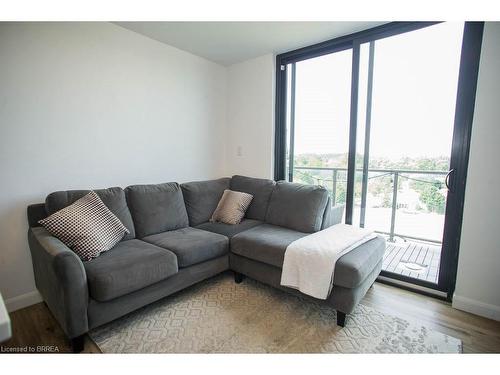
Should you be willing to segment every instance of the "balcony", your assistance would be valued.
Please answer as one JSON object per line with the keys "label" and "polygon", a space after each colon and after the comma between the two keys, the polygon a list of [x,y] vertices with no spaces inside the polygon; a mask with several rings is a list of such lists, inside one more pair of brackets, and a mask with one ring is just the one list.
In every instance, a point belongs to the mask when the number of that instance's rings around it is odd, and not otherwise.
{"label": "balcony", "polygon": [[[387,238],[387,247],[383,263],[383,270],[437,284],[444,223],[444,209],[446,201],[446,192],[444,181],[447,171],[391,169],[368,169],[368,175],[363,179],[362,169],[357,169],[355,179],[355,191],[353,215],[353,224],[371,228]],[[345,195],[347,183],[347,168],[295,166],[293,170],[292,181],[325,186],[329,190],[333,205],[345,204]]]}

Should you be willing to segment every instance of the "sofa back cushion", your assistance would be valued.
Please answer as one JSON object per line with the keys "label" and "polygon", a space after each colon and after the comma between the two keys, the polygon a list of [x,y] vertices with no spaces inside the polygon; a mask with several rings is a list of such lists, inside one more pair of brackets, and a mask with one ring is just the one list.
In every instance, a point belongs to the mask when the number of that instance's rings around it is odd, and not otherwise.
{"label": "sofa back cushion", "polygon": [[[94,190],[109,210],[116,216],[117,216],[130,233],[126,234],[122,240],[126,240],[135,238],[135,227],[127,203],[124,190],[120,187],[110,187],[112,188]],[[90,192],[90,190],[70,190],[66,191],[59,191],[51,193],[46,197],[45,208],[47,215],[50,215],[70,205]]]}
{"label": "sofa back cushion", "polygon": [[324,214],[328,199],[328,192],[324,187],[279,181],[272,192],[266,216],[266,222],[272,224],[288,228],[307,233],[312,233],[321,230]]}
{"label": "sofa back cushion", "polygon": [[225,190],[230,188],[230,178],[221,178],[221,179],[202,181],[198,181],[181,184],[182,191],[190,225],[195,226],[209,221],[219,202]]}
{"label": "sofa back cushion", "polygon": [[244,176],[236,175],[231,178],[230,186],[231,190],[251,194],[253,197],[252,201],[246,212],[245,217],[252,219],[265,221],[265,219],[269,203],[270,197],[276,183],[272,180],[248,177]]}
{"label": "sofa back cushion", "polygon": [[179,184],[175,183],[165,183],[161,184],[141,185],[130,186],[125,189],[127,201],[130,209],[135,226],[137,237],[141,238],[150,235],[186,227],[189,225],[188,218],[181,190]]}

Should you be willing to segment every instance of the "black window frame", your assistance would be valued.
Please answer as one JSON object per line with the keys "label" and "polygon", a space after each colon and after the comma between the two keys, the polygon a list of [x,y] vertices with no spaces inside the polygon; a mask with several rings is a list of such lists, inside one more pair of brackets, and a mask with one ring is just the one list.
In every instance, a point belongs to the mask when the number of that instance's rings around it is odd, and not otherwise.
{"label": "black window frame", "polygon": [[[465,191],[470,143],[482,41],[484,22],[465,22],[461,54],[457,92],[453,141],[454,145],[450,160],[450,170],[455,171],[450,179],[451,193],[454,197],[446,207],[447,224],[443,230],[449,241],[443,241],[443,255],[441,262],[448,271],[443,276],[440,272],[438,285],[421,280],[411,279],[405,276],[393,274],[381,274],[392,278],[447,293],[447,299],[451,300],[455,287]],[[286,66],[297,62],[349,49],[353,50],[352,57],[351,97],[346,208],[346,223],[351,224],[354,195],[354,177],[356,142],[359,65],[360,44],[366,43],[431,26],[441,22],[393,22],[277,55],[276,60],[276,71],[274,173],[275,180],[284,180],[288,178],[286,174],[287,148],[287,73]]]}

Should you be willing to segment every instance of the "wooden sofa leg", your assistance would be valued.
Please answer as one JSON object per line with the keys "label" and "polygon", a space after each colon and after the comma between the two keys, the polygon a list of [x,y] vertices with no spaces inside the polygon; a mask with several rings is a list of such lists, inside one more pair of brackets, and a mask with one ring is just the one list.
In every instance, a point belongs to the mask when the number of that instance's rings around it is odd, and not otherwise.
{"label": "wooden sofa leg", "polygon": [[71,346],[73,353],[79,353],[83,351],[84,347],[84,335],[82,335],[71,339]]}
{"label": "wooden sofa leg", "polygon": [[235,283],[239,284],[240,283],[244,280],[245,276],[243,274],[236,272],[234,272],[234,277]]}
{"label": "wooden sofa leg", "polygon": [[337,324],[338,326],[343,327],[345,326],[346,314],[347,313],[342,312],[337,310]]}

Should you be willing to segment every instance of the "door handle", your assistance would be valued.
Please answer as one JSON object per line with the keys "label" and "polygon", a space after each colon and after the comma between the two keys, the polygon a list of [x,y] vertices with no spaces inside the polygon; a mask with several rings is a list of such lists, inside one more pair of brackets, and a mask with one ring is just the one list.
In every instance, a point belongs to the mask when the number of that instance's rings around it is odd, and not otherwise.
{"label": "door handle", "polygon": [[448,191],[453,192],[449,185],[450,179],[451,174],[455,171],[454,169],[450,169],[448,173],[446,174],[445,179],[445,185],[448,190]]}

